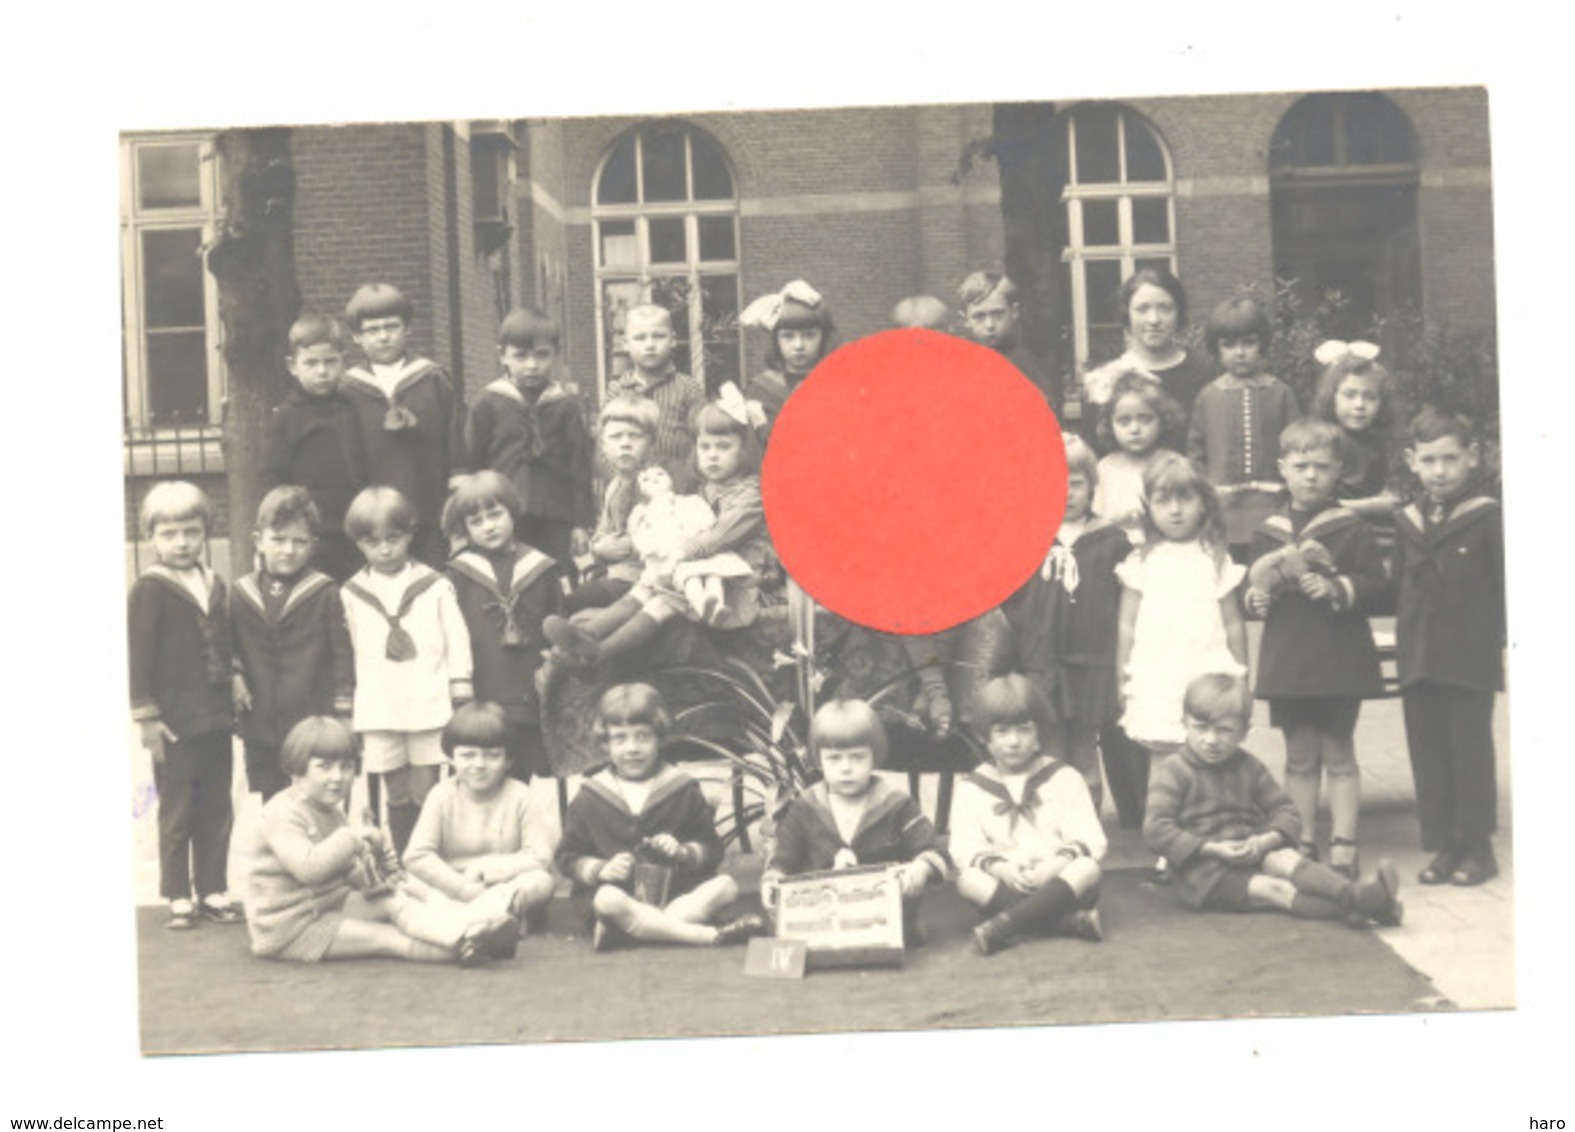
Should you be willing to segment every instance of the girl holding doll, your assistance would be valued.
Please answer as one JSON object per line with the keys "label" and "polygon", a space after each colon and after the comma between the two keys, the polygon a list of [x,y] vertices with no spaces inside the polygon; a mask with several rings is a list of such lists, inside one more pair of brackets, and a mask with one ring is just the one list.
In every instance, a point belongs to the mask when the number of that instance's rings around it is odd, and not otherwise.
{"label": "girl holding doll", "polygon": [[[699,619],[682,592],[685,581],[693,577],[724,576],[722,606],[706,619],[715,628],[732,629],[750,626],[758,616],[760,580],[772,570],[774,558],[766,527],[759,480],[760,448],[752,408],[740,399],[706,403],[694,416],[696,466],[702,483],[700,495],[716,517],[709,529],[692,534],[680,543],[676,555],[654,566],[629,593],[610,606],[576,614],[572,620],[551,615],[542,628],[558,654],[582,668],[597,665],[654,640],[663,623],[678,615]],[[735,557],[748,567],[742,574],[733,567]]]}

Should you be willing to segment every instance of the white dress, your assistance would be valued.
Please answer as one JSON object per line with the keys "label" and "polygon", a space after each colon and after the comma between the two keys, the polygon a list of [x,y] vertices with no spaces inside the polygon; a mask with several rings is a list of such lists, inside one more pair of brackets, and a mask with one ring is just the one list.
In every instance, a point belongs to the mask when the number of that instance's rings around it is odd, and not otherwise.
{"label": "white dress", "polygon": [[1115,572],[1123,585],[1142,594],[1125,676],[1126,706],[1120,724],[1130,737],[1142,743],[1174,744],[1185,741],[1182,706],[1186,685],[1197,675],[1214,672],[1245,675],[1245,668],[1230,651],[1219,604],[1241,583],[1246,568],[1227,560],[1220,564],[1198,541],[1178,542],[1165,541],[1153,545],[1146,555],[1135,553],[1118,565]]}

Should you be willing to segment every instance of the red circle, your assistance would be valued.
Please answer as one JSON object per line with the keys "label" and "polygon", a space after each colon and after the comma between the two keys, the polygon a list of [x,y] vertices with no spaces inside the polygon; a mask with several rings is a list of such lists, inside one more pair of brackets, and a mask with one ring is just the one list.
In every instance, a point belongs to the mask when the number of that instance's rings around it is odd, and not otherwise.
{"label": "red circle", "polygon": [[762,471],[765,512],[773,543],[787,572],[817,601],[845,618],[879,631],[913,635],[939,632],[992,609],[1016,591],[1043,561],[1060,523],[1066,499],[1066,462],[1059,424],[1040,392],[997,351],[934,330],[889,330],[844,346],[823,360],[789,399],[774,424]]}

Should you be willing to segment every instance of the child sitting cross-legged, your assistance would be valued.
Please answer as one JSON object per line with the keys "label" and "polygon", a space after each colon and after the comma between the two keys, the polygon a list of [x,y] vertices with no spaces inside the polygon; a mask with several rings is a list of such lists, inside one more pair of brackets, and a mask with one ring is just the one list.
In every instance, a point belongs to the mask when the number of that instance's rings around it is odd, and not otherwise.
{"label": "child sitting cross-legged", "polygon": [[1096,904],[1107,842],[1082,773],[1044,751],[1041,738],[1051,734],[1051,710],[1041,691],[1025,675],[1011,674],[988,680],[978,696],[975,715],[993,762],[968,775],[957,788],[952,815],[951,852],[960,869],[957,892],[982,910],[983,920],[974,930],[975,945],[986,956],[995,953],[1015,938],[1029,934],[1065,934],[1096,941],[1104,938]]}
{"label": "child sitting cross-legged", "polygon": [[459,708],[443,732],[443,749],[452,761],[454,776],[439,782],[428,794],[403,858],[409,872],[455,900],[515,914],[524,928],[544,910],[555,889],[550,865],[556,841],[549,821],[533,802],[527,785],[508,776],[508,728],[504,709],[496,703],[473,702]]}
{"label": "child sitting cross-legged", "polygon": [[[733,945],[770,929],[762,915],[747,915],[718,927],[712,923],[739,896],[735,880],[716,871],[723,852],[712,809],[694,778],[662,760],[661,745],[672,726],[669,710],[657,690],[643,683],[610,687],[599,702],[593,731],[610,762],[587,778],[569,808],[556,860],[560,871],[573,879],[579,891],[593,891],[594,949],[606,950],[625,939],[700,945]],[[665,898],[644,888],[636,895],[637,867],[650,863],[672,870]]]}
{"label": "child sitting cross-legged", "polygon": [[1303,818],[1263,764],[1239,746],[1248,731],[1252,699],[1247,681],[1236,674],[1210,673],[1192,679],[1183,698],[1186,745],[1157,765],[1150,783],[1144,838],[1148,848],[1168,859],[1183,902],[1192,909],[1212,911],[1280,910],[1301,918],[1398,925],[1403,918],[1394,864],[1382,860],[1371,881],[1354,881],[1297,851]]}
{"label": "child sitting cross-legged", "polygon": [[948,863],[938,843],[934,826],[910,796],[875,776],[875,770],[886,756],[887,737],[875,709],[862,700],[837,700],[822,705],[812,718],[811,739],[824,779],[792,800],[778,825],[775,845],[762,878],[762,901],[769,911],[776,906],[779,880],[799,873],[877,864],[898,864],[903,901],[905,940],[909,946],[920,944],[917,917],[919,901],[926,886],[944,879]]}
{"label": "child sitting cross-legged", "polygon": [[252,952],[261,957],[310,962],[326,959],[376,956],[477,966],[488,959],[513,957],[518,947],[519,923],[509,912],[460,905],[400,871],[381,830],[367,823],[350,823],[343,808],[354,777],[355,739],[346,725],[330,717],[313,716],[298,722],[284,739],[279,760],[293,782],[265,805],[252,848],[247,907]]}

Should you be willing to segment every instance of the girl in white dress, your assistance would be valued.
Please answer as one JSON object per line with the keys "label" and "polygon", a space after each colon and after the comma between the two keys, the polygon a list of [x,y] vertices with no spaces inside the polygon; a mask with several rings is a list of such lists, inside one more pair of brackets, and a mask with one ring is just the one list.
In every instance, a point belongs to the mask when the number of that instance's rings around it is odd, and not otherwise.
{"label": "girl in white dress", "polygon": [[1245,570],[1230,560],[1222,534],[1220,506],[1212,485],[1182,456],[1162,452],[1144,475],[1146,542],[1115,569],[1123,586],[1117,644],[1118,673],[1122,681],[1122,726],[1133,739],[1160,755],[1179,748],[1185,741],[1182,705],[1186,685],[1199,673],[1247,674],[1247,639],[1237,591]]}

